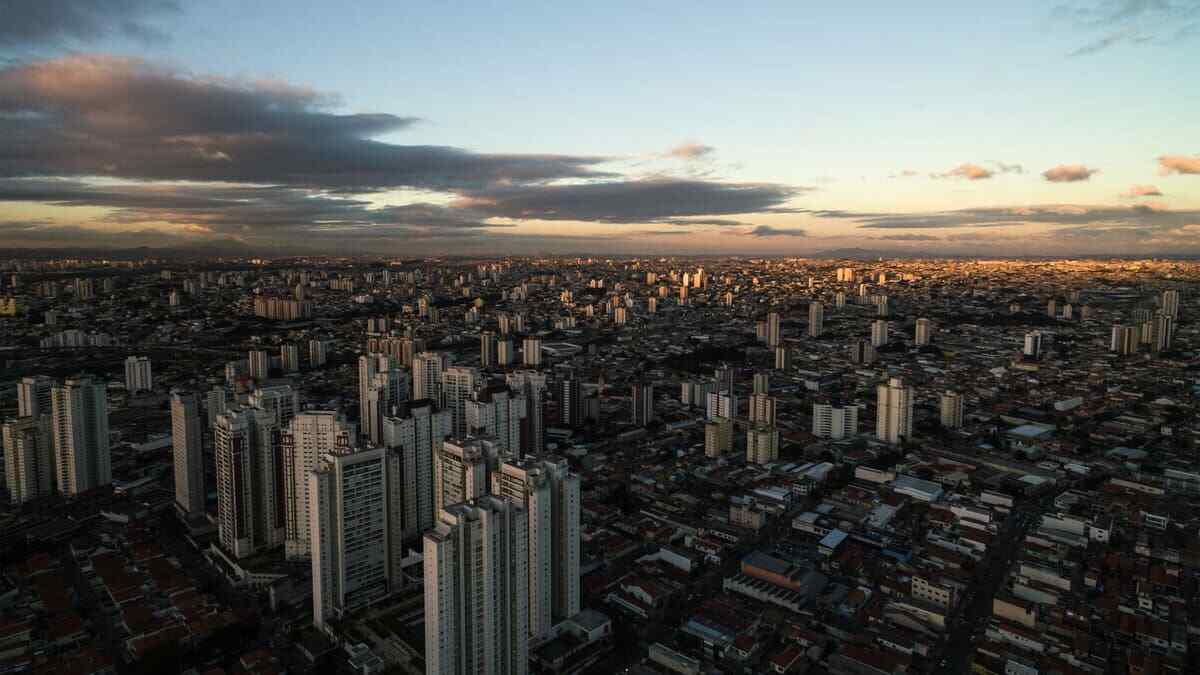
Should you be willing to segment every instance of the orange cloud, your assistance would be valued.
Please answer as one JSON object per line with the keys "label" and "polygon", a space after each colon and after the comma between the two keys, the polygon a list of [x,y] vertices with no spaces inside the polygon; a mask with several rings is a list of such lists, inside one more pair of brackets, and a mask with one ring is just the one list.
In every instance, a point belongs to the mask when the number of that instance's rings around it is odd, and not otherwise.
{"label": "orange cloud", "polygon": [[961,178],[969,180],[981,180],[993,178],[994,171],[976,164],[964,163],[947,172],[939,174],[930,174],[934,178]]}
{"label": "orange cloud", "polygon": [[1121,194],[1122,197],[1129,198],[1133,198],[1155,196],[1162,196],[1163,194],[1160,189],[1152,185],[1134,185],[1128,191]]}
{"label": "orange cloud", "polygon": [[1092,175],[1100,171],[1078,164],[1074,165],[1060,165],[1047,170],[1041,174],[1048,182],[1077,182],[1089,180]]}
{"label": "orange cloud", "polygon": [[665,154],[669,157],[686,160],[696,160],[704,158],[715,152],[715,147],[695,142],[689,142],[677,146],[671,149]]}
{"label": "orange cloud", "polygon": [[1200,174],[1200,156],[1169,155],[1159,156],[1158,161],[1160,165],[1160,174],[1164,175],[1173,174]]}

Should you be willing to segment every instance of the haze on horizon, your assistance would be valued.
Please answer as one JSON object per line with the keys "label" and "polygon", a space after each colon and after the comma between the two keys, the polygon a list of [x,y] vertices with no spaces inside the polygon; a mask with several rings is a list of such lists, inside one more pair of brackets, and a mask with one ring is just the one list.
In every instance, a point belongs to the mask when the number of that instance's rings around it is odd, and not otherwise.
{"label": "haze on horizon", "polygon": [[376,0],[339,8],[318,3],[148,0],[7,0],[0,23],[0,248],[183,247],[230,243],[267,250],[408,255],[555,252],[803,254],[848,247],[942,255],[1200,254],[1200,93],[1188,64],[1200,63],[1200,0],[1093,0],[975,4],[858,2],[813,8],[797,3],[765,3],[746,8],[722,3],[491,4],[413,6]]}

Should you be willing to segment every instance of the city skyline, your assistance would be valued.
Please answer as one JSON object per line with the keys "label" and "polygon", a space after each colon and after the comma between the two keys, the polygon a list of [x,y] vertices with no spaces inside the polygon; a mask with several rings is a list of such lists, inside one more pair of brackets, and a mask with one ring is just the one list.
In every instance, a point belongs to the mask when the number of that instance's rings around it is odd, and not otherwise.
{"label": "city skyline", "polygon": [[1200,98],[1181,63],[1197,60],[1200,3],[1133,0],[969,7],[937,3],[915,8],[872,3],[819,10],[781,5],[748,12],[729,7],[523,7],[411,8],[371,2],[340,11],[263,2],[246,11],[231,4],[128,0],[97,9],[89,3],[63,0],[12,6],[0,34],[0,246],[14,248],[123,248],[402,255],[566,253],[814,254],[852,248],[906,255],[1200,255],[1200,124],[1189,114]]}

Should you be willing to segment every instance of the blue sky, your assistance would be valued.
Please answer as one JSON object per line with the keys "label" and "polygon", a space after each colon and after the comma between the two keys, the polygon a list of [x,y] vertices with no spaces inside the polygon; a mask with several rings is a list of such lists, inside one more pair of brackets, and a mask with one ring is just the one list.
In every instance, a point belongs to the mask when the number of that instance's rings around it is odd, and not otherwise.
{"label": "blue sky", "polygon": [[[227,78],[236,87],[270,87],[279,82],[337,96],[328,113],[386,113],[420,120],[372,135],[373,140],[399,146],[446,146],[480,154],[603,157],[603,175],[540,175],[528,189],[585,182],[695,181],[722,189],[731,185],[787,186],[791,193],[739,213],[714,200],[711,212],[683,205],[686,217],[736,220],[738,224],[661,227],[675,207],[636,224],[619,209],[575,221],[561,216],[570,208],[545,208],[554,218],[514,217],[511,209],[492,209],[493,193],[509,181],[470,189],[398,181],[355,193],[372,207],[420,202],[446,206],[479,220],[465,237],[421,236],[433,227],[424,222],[384,223],[379,234],[402,249],[572,248],[808,252],[851,245],[957,252],[978,248],[1026,253],[1031,246],[1063,253],[1200,248],[1200,175],[1191,170],[1200,148],[1200,96],[1190,64],[1200,63],[1200,1],[1124,0],[1068,3],[759,3],[431,3],[360,2],[344,8],[313,2],[185,2],[175,11],[155,11],[160,0],[125,0],[119,10],[159,35],[130,37],[121,28],[52,32],[28,41],[0,36],[0,53],[14,71],[40,62],[103,55],[129,57],[183,79]],[[122,220],[128,210],[12,199],[0,203],[0,242],[5,220],[47,230],[68,225],[105,232],[157,230],[187,237],[221,236],[265,244],[262,228],[216,228],[173,211]],[[813,211],[916,217],[956,212],[958,227],[865,227],[862,217],[825,217]],[[40,165],[7,172],[15,179],[74,178],[94,185],[94,173]],[[186,178],[187,172],[123,175],[119,168],[107,180]],[[683,143],[709,149],[686,160],[666,155]],[[1059,166],[1074,167],[1073,180],[1048,180],[1042,173]],[[305,181],[301,188],[325,195],[330,185]],[[76,2],[55,0],[66,22]],[[1032,223],[1019,220],[1030,208],[1043,214]],[[993,208],[1014,210],[999,226]],[[187,183],[211,188],[214,174]],[[1096,209],[1094,223],[1076,211]],[[1070,204],[1066,220],[1050,217]],[[688,238],[650,233],[686,231]],[[367,225],[350,218],[357,234]]]}

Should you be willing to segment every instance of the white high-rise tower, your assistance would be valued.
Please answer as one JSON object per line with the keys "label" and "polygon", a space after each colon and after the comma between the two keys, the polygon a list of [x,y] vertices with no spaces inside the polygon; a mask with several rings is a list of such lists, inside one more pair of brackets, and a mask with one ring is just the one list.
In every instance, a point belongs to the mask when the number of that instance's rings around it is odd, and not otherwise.
{"label": "white high-rise tower", "polygon": [[200,408],[200,399],[196,393],[187,391],[173,391],[171,396],[172,437],[176,508],[183,517],[201,517],[205,511],[205,497]]}
{"label": "white high-rise tower", "polygon": [[906,386],[900,378],[892,378],[886,384],[882,383],[877,386],[877,412],[876,435],[878,440],[895,445],[902,438],[912,438],[912,426],[913,394],[911,386]]}

